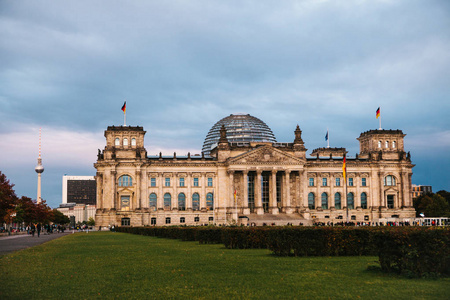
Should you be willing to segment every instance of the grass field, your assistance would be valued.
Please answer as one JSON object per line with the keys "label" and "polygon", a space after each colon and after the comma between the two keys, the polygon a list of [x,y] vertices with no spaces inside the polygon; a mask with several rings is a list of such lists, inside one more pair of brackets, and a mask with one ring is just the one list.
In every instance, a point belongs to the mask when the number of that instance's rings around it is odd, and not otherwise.
{"label": "grass field", "polygon": [[110,232],[80,233],[64,237],[39,246],[0,257],[0,272],[2,276],[0,292],[0,299],[110,299],[114,298],[137,299],[193,299],[228,299],[232,298],[247,299],[435,299],[450,299],[450,278],[440,279],[409,279],[394,275],[387,275],[375,270],[368,270],[368,266],[378,266],[377,257],[275,257],[267,250],[229,250],[220,245],[200,245],[196,242],[186,242]]}

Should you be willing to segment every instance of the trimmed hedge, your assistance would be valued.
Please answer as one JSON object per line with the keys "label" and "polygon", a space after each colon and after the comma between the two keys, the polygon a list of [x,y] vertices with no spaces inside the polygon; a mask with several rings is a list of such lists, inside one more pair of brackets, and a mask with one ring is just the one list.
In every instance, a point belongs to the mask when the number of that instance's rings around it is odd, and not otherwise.
{"label": "trimmed hedge", "polygon": [[388,230],[382,229],[377,231],[375,235],[375,243],[378,253],[380,265],[383,271],[400,273],[411,277],[436,276],[450,276],[450,229],[446,228],[426,227],[428,228],[408,228],[408,230],[398,230],[400,229]]}
{"label": "trimmed hedge", "polygon": [[218,243],[223,243],[226,248],[234,249],[268,248],[277,256],[357,256],[378,255],[382,270],[386,272],[395,272],[412,276],[450,276],[450,228],[421,227],[289,227],[118,227],[117,231],[150,236],[177,239],[185,241],[197,241],[201,244]]}

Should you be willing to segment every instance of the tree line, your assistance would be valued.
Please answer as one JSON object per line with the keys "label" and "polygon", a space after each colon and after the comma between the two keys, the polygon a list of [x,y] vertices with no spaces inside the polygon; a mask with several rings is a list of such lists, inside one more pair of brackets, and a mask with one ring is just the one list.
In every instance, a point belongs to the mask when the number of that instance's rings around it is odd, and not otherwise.
{"label": "tree line", "polygon": [[19,198],[13,189],[14,185],[0,170],[0,224],[22,223],[26,224],[35,223],[41,223],[46,224],[50,223],[61,224],[65,224],[69,223],[70,219],[56,209],[52,209],[47,205],[45,200],[41,201],[41,203],[37,203],[37,201],[25,196]]}

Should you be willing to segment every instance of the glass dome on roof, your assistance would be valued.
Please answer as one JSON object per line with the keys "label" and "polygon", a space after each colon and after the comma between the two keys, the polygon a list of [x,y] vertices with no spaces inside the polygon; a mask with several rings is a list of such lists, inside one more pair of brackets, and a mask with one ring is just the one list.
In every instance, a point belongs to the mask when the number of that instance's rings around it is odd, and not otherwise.
{"label": "glass dome on roof", "polygon": [[232,114],[215,123],[208,133],[203,144],[202,151],[207,158],[210,154],[210,151],[217,146],[218,141],[220,137],[220,129],[224,124],[227,131],[227,138],[229,142],[267,142],[276,143],[276,139],[271,129],[261,120],[248,114]]}

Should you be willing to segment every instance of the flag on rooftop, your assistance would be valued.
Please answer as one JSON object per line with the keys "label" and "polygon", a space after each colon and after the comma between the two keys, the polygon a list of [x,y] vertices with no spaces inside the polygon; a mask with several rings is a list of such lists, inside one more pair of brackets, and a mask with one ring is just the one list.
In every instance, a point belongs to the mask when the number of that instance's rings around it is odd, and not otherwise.
{"label": "flag on rooftop", "polygon": [[378,107],[378,109],[376,111],[376,118],[378,119],[380,116],[380,107]]}
{"label": "flag on rooftop", "polygon": [[126,101],[125,101],[121,109],[125,114],[126,111]]}

